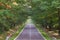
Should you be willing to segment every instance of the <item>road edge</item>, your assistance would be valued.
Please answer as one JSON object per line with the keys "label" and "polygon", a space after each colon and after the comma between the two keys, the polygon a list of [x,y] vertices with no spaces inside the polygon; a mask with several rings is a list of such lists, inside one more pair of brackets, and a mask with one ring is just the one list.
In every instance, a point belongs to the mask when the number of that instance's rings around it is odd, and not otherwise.
{"label": "road edge", "polygon": [[14,40],[15,40],[20,36],[23,31],[25,27],[24,27]]}
{"label": "road edge", "polygon": [[45,39],[43,40],[47,40],[42,34],[36,26],[37,31],[38,29],[39,34],[41,34],[41,36]]}

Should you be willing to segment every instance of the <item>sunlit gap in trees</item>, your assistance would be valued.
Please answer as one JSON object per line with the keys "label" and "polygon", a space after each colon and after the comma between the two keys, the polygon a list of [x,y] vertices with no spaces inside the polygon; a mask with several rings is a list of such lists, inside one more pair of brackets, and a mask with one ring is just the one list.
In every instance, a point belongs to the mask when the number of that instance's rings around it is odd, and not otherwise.
{"label": "sunlit gap in trees", "polygon": [[32,23],[32,19],[31,16],[28,16],[28,18],[26,22],[26,24],[31,24]]}

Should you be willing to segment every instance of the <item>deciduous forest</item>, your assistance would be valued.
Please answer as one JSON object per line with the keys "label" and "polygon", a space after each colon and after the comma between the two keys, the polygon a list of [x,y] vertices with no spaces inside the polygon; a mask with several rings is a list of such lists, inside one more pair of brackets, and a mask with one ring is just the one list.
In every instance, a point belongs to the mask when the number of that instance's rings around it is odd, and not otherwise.
{"label": "deciduous forest", "polygon": [[[32,17],[32,20],[34,20],[35,24],[41,25],[39,27],[41,26],[42,30],[43,28],[44,30],[48,35],[49,33],[50,38],[51,36],[56,38],[59,39],[60,39],[60,0],[0,0],[0,33],[1,37],[0,35],[0,40],[4,40],[5,36],[2,35],[4,35],[4,32],[6,36],[7,33],[6,32],[10,30],[10,29],[14,29],[17,27],[15,26],[21,25],[25,22],[29,15],[30,16]],[[3,37],[3,38],[2,39],[2,37]]]}

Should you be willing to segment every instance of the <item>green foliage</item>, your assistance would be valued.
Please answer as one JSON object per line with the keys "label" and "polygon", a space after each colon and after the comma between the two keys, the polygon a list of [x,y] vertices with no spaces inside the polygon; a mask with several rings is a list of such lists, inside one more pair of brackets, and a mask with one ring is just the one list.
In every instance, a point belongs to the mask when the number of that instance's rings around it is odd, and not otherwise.
{"label": "green foliage", "polygon": [[[20,5],[18,6],[18,5],[15,5],[13,4],[14,1],[6,1],[6,0],[4,1],[4,0],[0,0],[0,1],[4,5],[3,8],[2,7],[0,7],[1,9],[0,9],[0,33],[4,32],[4,31],[8,31],[9,29],[13,28],[19,24],[22,24],[23,22],[25,22],[26,19],[27,18],[27,14],[26,14],[27,12],[22,10],[27,10],[22,8],[24,8],[23,5]],[[11,9],[7,9],[7,8],[5,8],[5,5],[10,5],[11,6]],[[20,3],[19,4],[20,4]],[[2,5],[1,5],[2,6]],[[9,7],[9,6],[8,7]]]}
{"label": "green foliage", "polygon": [[[0,27],[1,25],[0,29],[1,31],[8,30],[11,28],[12,28],[20,23],[21,24],[26,20],[28,16],[32,16],[33,17],[32,20],[33,18],[36,22],[37,23],[38,23],[44,26],[44,27],[47,26],[45,27],[49,26],[50,29],[54,28],[58,29],[59,27],[59,21],[58,10],[58,6],[60,9],[60,0],[0,0],[0,2],[4,5],[0,5]],[[28,7],[32,6],[31,7],[31,8]],[[6,6],[7,4],[7,8]],[[12,8],[9,8],[10,7]]]}
{"label": "green foliage", "polygon": [[[33,18],[36,22],[37,23],[42,24],[42,25],[47,27],[48,26],[49,26],[51,30],[51,28],[55,28],[57,29],[59,24],[59,20],[58,22],[59,18],[58,15],[58,11],[57,7],[60,7],[59,3],[60,5],[60,0],[52,0],[54,1],[50,0],[36,0],[38,1],[34,0],[32,2],[32,11],[34,14],[33,13]],[[57,22],[58,24],[56,27]],[[54,26],[55,24],[55,27]]]}

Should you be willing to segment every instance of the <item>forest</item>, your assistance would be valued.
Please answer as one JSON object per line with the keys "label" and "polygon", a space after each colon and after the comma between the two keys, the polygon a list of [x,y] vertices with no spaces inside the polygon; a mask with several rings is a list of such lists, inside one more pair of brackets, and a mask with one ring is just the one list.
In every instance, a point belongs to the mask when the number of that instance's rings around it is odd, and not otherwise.
{"label": "forest", "polygon": [[26,20],[28,16],[31,16],[35,23],[41,25],[42,28],[46,30],[44,31],[48,30],[46,31],[50,32],[48,31],[52,31],[56,34],[54,35],[50,34],[53,36],[57,38],[60,38],[60,0],[0,0],[0,34],[5,33],[7,31],[9,31],[9,29],[13,29],[14,28],[18,25],[22,25]]}

